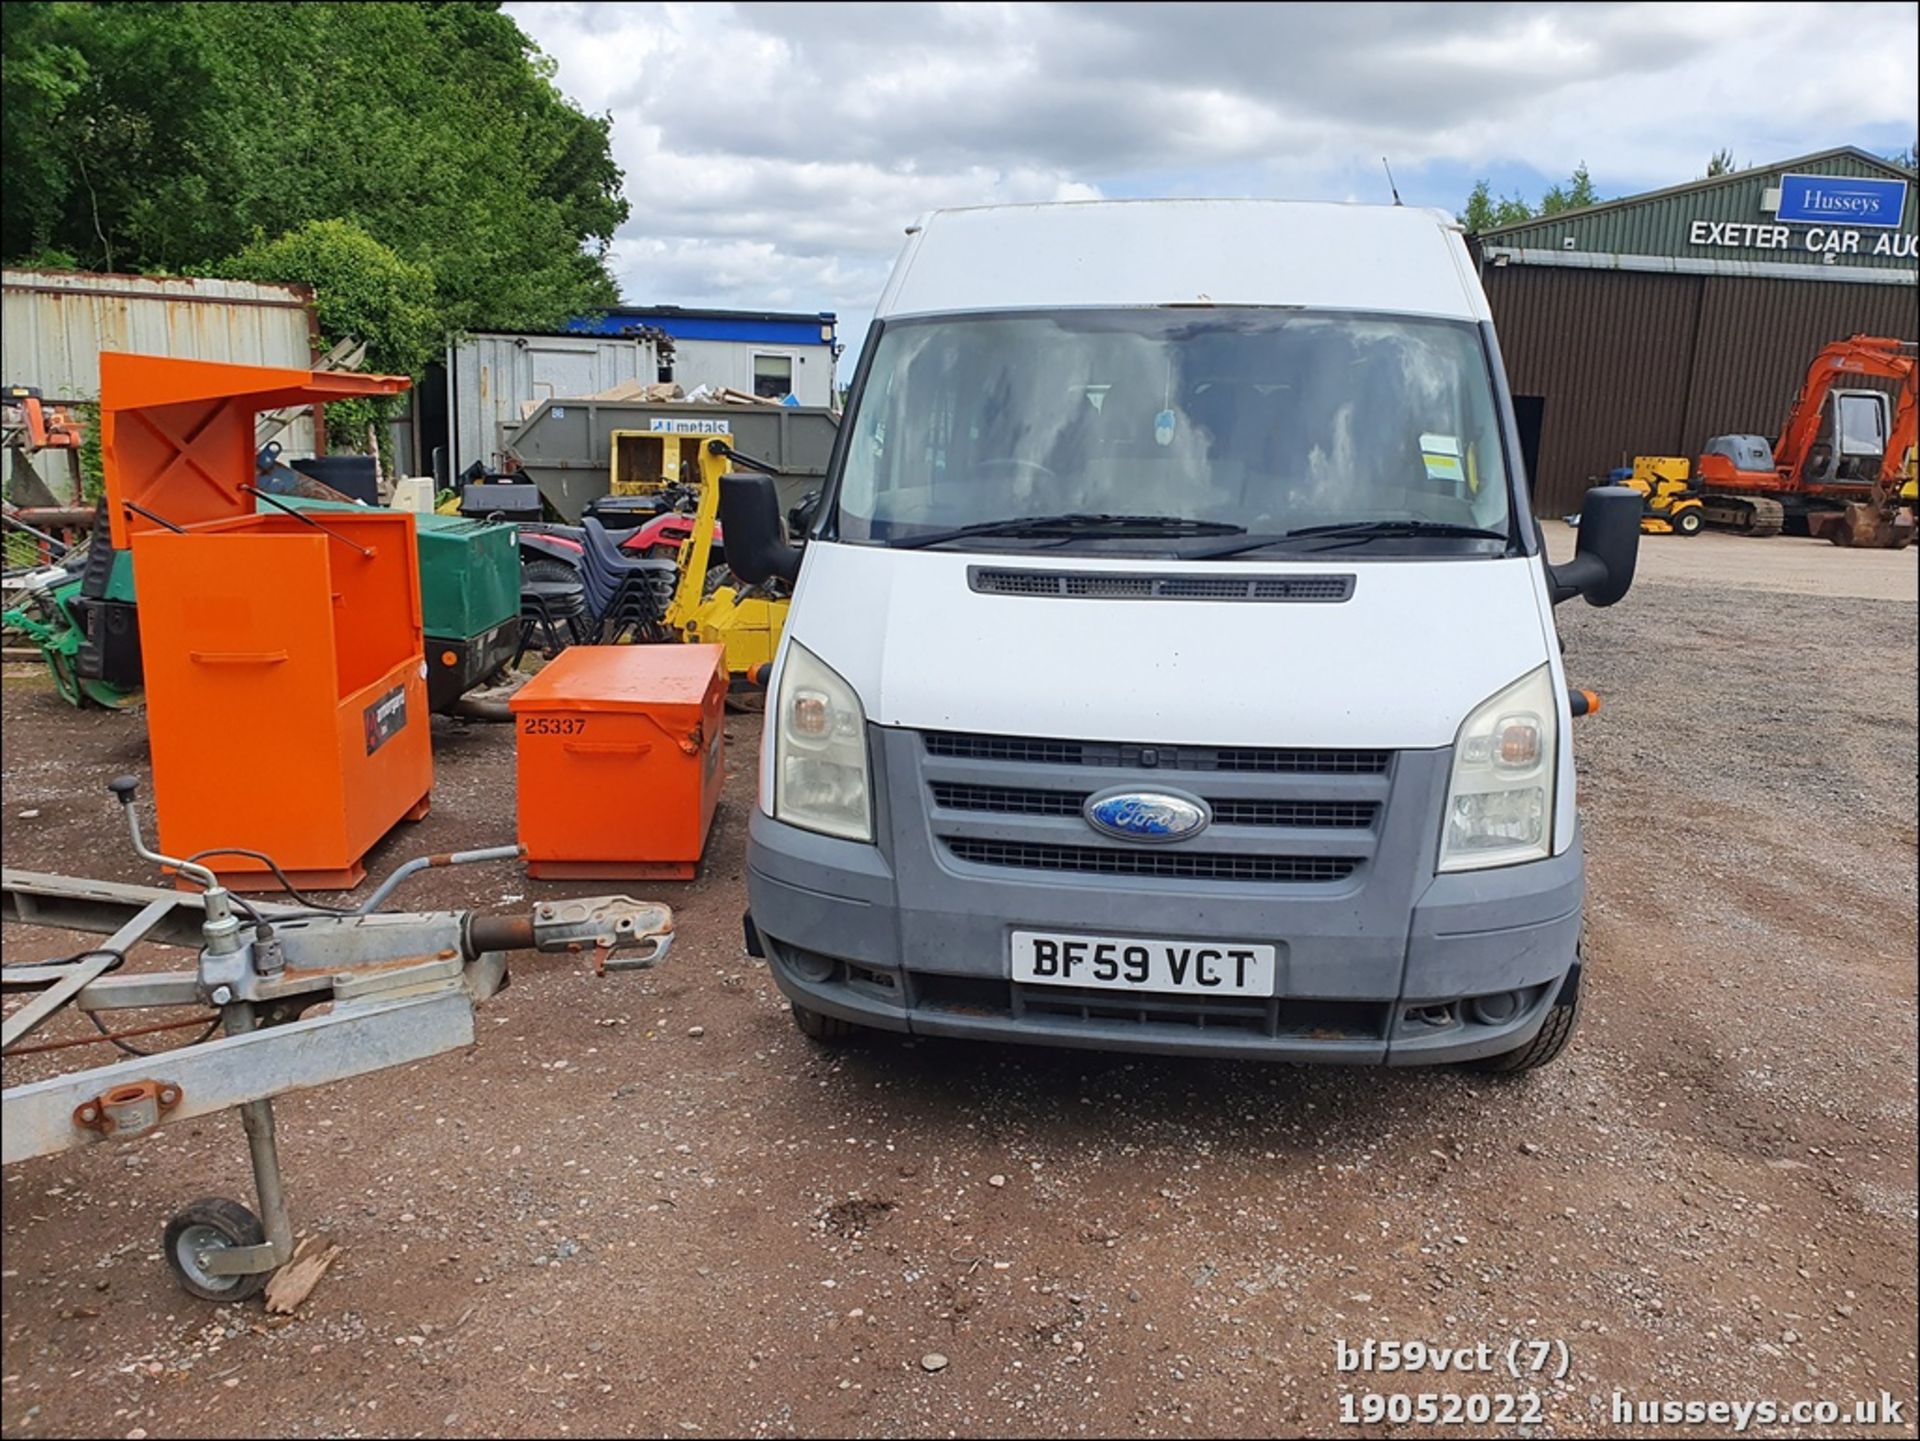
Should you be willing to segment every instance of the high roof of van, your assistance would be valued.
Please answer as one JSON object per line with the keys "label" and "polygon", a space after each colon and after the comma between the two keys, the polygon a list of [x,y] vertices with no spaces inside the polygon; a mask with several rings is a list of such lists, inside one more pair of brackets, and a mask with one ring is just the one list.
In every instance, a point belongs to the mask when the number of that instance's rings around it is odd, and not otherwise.
{"label": "high roof of van", "polygon": [[1263,200],[1126,200],[992,206],[932,211],[913,229],[877,306],[877,316],[1005,310],[1217,304],[1382,312],[1480,320],[1489,318],[1486,301],[1455,220],[1439,209]]}

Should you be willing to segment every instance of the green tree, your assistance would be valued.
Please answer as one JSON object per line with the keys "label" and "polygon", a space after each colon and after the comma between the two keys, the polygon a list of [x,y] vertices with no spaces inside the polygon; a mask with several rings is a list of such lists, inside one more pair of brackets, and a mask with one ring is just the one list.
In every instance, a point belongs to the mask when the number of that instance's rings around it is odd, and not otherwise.
{"label": "green tree", "polygon": [[1711,156],[1703,178],[1714,178],[1734,173],[1736,166],[1734,155],[1730,148],[1720,148]]}
{"label": "green tree", "polygon": [[[226,278],[305,284],[315,290],[317,319],[325,346],[351,338],[366,343],[369,370],[418,376],[437,350],[443,335],[431,300],[435,280],[429,268],[406,261],[351,220],[312,221],[273,240],[259,237],[219,269]],[[388,418],[405,404],[389,398],[330,403],[326,408],[330,445],[358,449],[364,446],[368,421]]]}
{"label": "green tree", "polygon": [[1600,203],[1601,198],[1583,160],[1564,184],[1556,184],[1546,192],[1538,206],[1531,205],[1517,194],[1497,200],[1492,197],[1489,180],[1477,181],[1462,212],[1457,217],[1468,232],[1477,234],[1489,229],[1510,225]]}
{"label": "green tree", "polygon": [[1557,184],[1550,188],[1543,197],[1537,212],[1542,217],[1588,206],[1598,203],[1599,197],[1584,161],[1581,161],[1564,185]]}
{"label": "green tree", "polygon": [[[123,5],[8,0],[0,10],[6,206],[0,208],[0,259],[69,258],[83,267],[208,273],[246,254],[248,273],[274,280],[263,264],[365,253],[344,231],[309,231],[312,222],[344,222],[388,250],[425,288],[407,301],[428,311],[427,330],[546,328],[618,300],[605,260],[614,233],[628,213],[606,117],[582,114],[553,85],[554,65],[495,3],[199,3],[189,0]],[[380,326],[391,338],[414,332],[421,322],[411,310]],[[305,236],[289,250],[259,237]]]}
{"label": "green tree", "polygon": [[1516,195],[1495,199],[1491,193],[1489,181],[1482,179],[1476,183],[1470,195],[1465,209],[1457,217],[1468,232],[1476,234],[1489,229],[1521,222],[1534,217],[1534,211],[1525,200]]}
{"label": "green tree", "polygon": [[1911,171],[1920,170],[1920,137],[1903,151],[1897,151],[1886,157],[1891,162]]}
{"label": "green tree", "polygon": [[[7,261],[63,253],[90,267],[125,270],[164,264],[171,258],[141,232],[176,218],[193,219],[191,200],[196,190],[204,202],[208,186],[195,180],[197,168],[220,164],[209,114],[214,78],[198,28],[168,23],[172,5],[103,6],[10,1],[0,8],[0,96],[0,164],[7,177],[7,204],[0,208],[0,252]],[[193,239],[182,234],[172,249],[193,249]],[[204,215],[198,228],[203,234],[214,217]]]}
{"label": "green tree", "polygon": [[58,211],[56,201],[69,187],[64,163],[49,149],[28,143],[30,137],[50,134],[59,116],[88,83],[90,71],[85,57],[47,24],[46,7],[7,1],[0,9],[0,167],[7,177],[7,201],[0,214],[5,230],[7,259],[58,263],[72,258],[53,251],[49,242],[35,243],[34,237],[51,237]]}

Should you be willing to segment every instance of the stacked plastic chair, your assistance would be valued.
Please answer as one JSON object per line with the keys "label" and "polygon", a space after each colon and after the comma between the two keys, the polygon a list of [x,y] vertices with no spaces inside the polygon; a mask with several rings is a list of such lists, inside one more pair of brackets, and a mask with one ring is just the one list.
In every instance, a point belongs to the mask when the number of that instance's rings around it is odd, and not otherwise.
{"label": "stacked plastic chair", "polygon": [[[538,638],[540,652],[545,659],[552,659],[569,645],[583,643],[590,638],[592,630],[587,611],[585,583],[577,574],[569,578],[554,574],[523,580],[521,586],[521,628],[519,645],[512,663],[515,668],[531,644]],[[561,562],[543,563],[556,572],[564,568]]]}
{"label": "stacked plastic chair", "polygon": [[600,643],[614,643],[625,637],[645,642],[666,639],[664,616],[678,570],[674,560],[628,557],[596,517],[583,518],[582,578],[584,583],[587,618]]}

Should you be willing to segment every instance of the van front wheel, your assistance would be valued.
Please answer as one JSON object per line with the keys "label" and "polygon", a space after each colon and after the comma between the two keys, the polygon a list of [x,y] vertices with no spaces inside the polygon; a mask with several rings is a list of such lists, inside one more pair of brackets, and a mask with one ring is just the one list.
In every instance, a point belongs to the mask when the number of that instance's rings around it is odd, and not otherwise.
{"label": "van front wheel", "polygon": [[840,1044],[848,1041],[856,1035],[859,1028],[845,1019],[815,1011],[794,1002],[791,1007],[792,1018],[796,1027],[810,1039],[823,1044]]}
{"label": "van front wheel", "polygon": [[1570,1043],[1578,1023],[1583,986],[1576,980],[1572,1001],[1555,1000],[1537,1034],[1525,1044],[1510,1051],[1480,1058],[1464,1063],[1467,1069],[1494,1074],[1517,1074],[1544,1067],[1557,1059]]}

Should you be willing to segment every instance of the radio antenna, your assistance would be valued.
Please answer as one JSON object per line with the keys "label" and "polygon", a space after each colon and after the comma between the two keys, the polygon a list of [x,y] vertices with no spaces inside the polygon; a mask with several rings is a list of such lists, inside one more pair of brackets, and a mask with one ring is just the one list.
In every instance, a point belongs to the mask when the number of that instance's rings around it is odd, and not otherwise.
{"label": "radio antenna", "polygon": [[1394,206],[1403,206],[1386,157],[1382,156],[1382,164],[1389,182],[1389,187],[1393,197]]}

